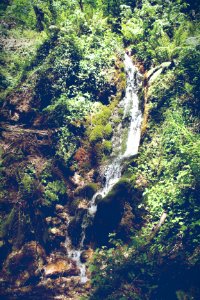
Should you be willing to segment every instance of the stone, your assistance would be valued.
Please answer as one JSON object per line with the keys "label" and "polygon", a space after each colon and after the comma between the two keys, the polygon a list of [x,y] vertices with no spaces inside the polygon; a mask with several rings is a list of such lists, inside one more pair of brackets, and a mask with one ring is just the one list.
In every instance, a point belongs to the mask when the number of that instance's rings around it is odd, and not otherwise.
{"label": "stone", "polygon": [[56,236],[61,236],[62,237],[66,235],[58,228],[56,227],[52,227],[54,228],[50,228],[49,231],[50,233]]}
{"label": "stone", "polygon": [[70,220],[69,219],[69,217],[67,213],[65,212],[61,212],[57,213],[57,216],[63,220],[66,221]]}
{"label": "stone", "polygon": [[49,224],[52,222],[52,217],[46,217],[45,219],[48,225]]}
{"label": "stone", "polygon": [[93,169],[86,174],[86,179],[88,182],[92,182],[94,177],[94,173],[95,173],[94,169]]}
{"label": "stone", "polygon": [[81,262],[84,263],[85,263],[91,260],[93,255],[93,252],[95,252],[91,249],[87,249],[89,250],[86,250],[81,253],[81,257],[79,258],[81,258]]}
{"label": "stone", "polygon": [[73,276],[77,276],[79,274],[79,270],[77,269],[75,265],[68,260],[64,259],[57,259],[57,260],[51,263],[50,263],[44,267],[44,275],[48,277],[53,277],[63,275]]}
{"label": "stone", "polygon": [[52,219],[52,223],[54,226],[59,225],[63,222],[59,219],[60,218],[55,217],[53,218]]}
{"label": "stone", "polygon": [[57,203],[55,208],[57,213],[58,212],[61,213],[59,212],[64,212],[65,209],[63,205],[58,204]]}

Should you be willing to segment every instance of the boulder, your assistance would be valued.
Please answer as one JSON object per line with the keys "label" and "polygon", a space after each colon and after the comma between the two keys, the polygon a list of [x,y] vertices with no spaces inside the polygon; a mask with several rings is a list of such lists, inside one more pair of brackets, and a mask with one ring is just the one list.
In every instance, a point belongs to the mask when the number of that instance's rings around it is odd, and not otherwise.
{"label": "boulder", "polygon": [[50,277],[67,276],[77,276],[79,273],[79,271],[73,263],[69,260],[60,258],[55,261],[48,264],[44,267],[44,274],[46,277]]}
{"label": "boulder", "polygon": [[81,187],[76,190],[75,195],[76,195],[82,198],[87,199],[91,199],[96,192],[98,188],[98,185],[95,183],[88,183]]}

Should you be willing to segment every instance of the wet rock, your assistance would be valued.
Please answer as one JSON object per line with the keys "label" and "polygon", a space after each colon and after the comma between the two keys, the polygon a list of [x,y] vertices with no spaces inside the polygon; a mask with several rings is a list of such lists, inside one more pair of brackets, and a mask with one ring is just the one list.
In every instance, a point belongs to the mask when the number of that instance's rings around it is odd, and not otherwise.
{"label": "wet rock", "polygon": [[85,263],[91,260],[93,255],[93,252],[95,252],[91,249],[87,249],[89,250],[86,250],[81,253],[81,262],[84,263]]}
{"label": "wet rock", "polygon": [[52,217],[46,217],[46,219],[45,219],[47,224],[49,225],[50,223],[51,225]]}
{"label": "wet rock", "polygon": [[87,210],[79,209],[76,215],[69,224],[68,229],[68,234],[69,234],[73,245],[76,246],[79,244],[80,239],[82,231],[81,225],[83,220],[83,218]]}
{"label": "wet rock", "polygon": [[103,198],[101,194],[98,194],[95,199],[95,203],[98,204]]}
{"label": "wet rock", "polygon": [[48,277],[56,277],[62,275],[72,276],[76,276],[79,274],[79,270],[77,269],[75,265],[68,260],[62,259],[57,259],[57,260],[51,263],[50,263],[44,267],[44,275]]}

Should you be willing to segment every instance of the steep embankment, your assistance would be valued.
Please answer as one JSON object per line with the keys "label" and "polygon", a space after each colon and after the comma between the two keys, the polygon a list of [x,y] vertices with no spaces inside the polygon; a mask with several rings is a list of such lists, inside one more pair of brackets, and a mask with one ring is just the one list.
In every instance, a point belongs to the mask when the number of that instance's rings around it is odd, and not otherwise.
{"label": "steep embankment", "polygon": [[[112,33],[104,19],[99,18],[98,13],[87,25],[84,14],[80,14],[80,23],[76,24],[72,21],[68,26],[72,26],[73,31],[68,31],[67,26],[60,28],[53,27],[48,35],[24,30],[23,35],[29,35],[28,39],[22,39],[20,29],[5,18],[2,22],[3,31],[2,46],[3,50],[2,59],[4,63],[3,80],[5,90],[2,94],[1,111],[1,203],[1,267],[1,296],[10,299],[47,297],[48,299],[61,295],[68,299],[76,299],[89,290],[89,285],[80,286],[79,270],[74,261],[67,257],[66,238],[67,228],[70,222],[69,232],[74,247],[79,243],[81,232],[81,223],[89,201],[99,186],[100,175],[98,167],[112,150],[111,139],[113,127],[108,122],[124,91],[125,79],[121,57],[121,44],[116,35]],[[82,253],[81,259],[84,263],[91,257],[92,249]],[[86,241],[88,246],[97,242],[92,231]],[[119,122],[117,112],[112,118],[113,124]],[[14,69],[10,67],[9,55],[13,57]],[[40,39],[38,45],[33,43],[36,38]],[[13,76],[13,82],[9,81],[10,76]],[[31,44],[36,48],[30,50]],[[79,35],[74,34],[78,29]]]}

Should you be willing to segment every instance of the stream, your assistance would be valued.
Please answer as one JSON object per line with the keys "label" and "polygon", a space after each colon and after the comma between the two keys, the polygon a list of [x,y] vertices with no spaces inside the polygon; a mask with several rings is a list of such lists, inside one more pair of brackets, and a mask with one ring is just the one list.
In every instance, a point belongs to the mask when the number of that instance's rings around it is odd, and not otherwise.
{"label": "stream", "polygon": [[[128,158],[137,154],[140,141],[140,131],[142,116],[141,112],[139,108],[138,90],[140,74],[132,62],[131,58],[125,53],[124,63],[126,74],[126,86],[125,97],[119,102],[119,108],[123,109],[123,116],[121,121],[113,133],[112,144],[117,146],[117,154],[113,154],[110,162],[105,169],[105,181],[104,185],[92,198],[88,206],[87,212],[84,217],[81,227],[82,231],[79,246],[77,249],[73,249],[69,236],[67,235],[65,244],[67,251],[68,258],[72,259],[76,264],[80,272],[80,282],[83,284],[87,282],[86,268],[85,264],[81,262],[81,255],[84,250],[85,233],[90,219],[93,219],[97,210],[96,200],[97,196],[105,197],[119,180],[122,174],[123,162]],[[126,145],[124,151],[122,135],[126,132],[125,139]]]}

